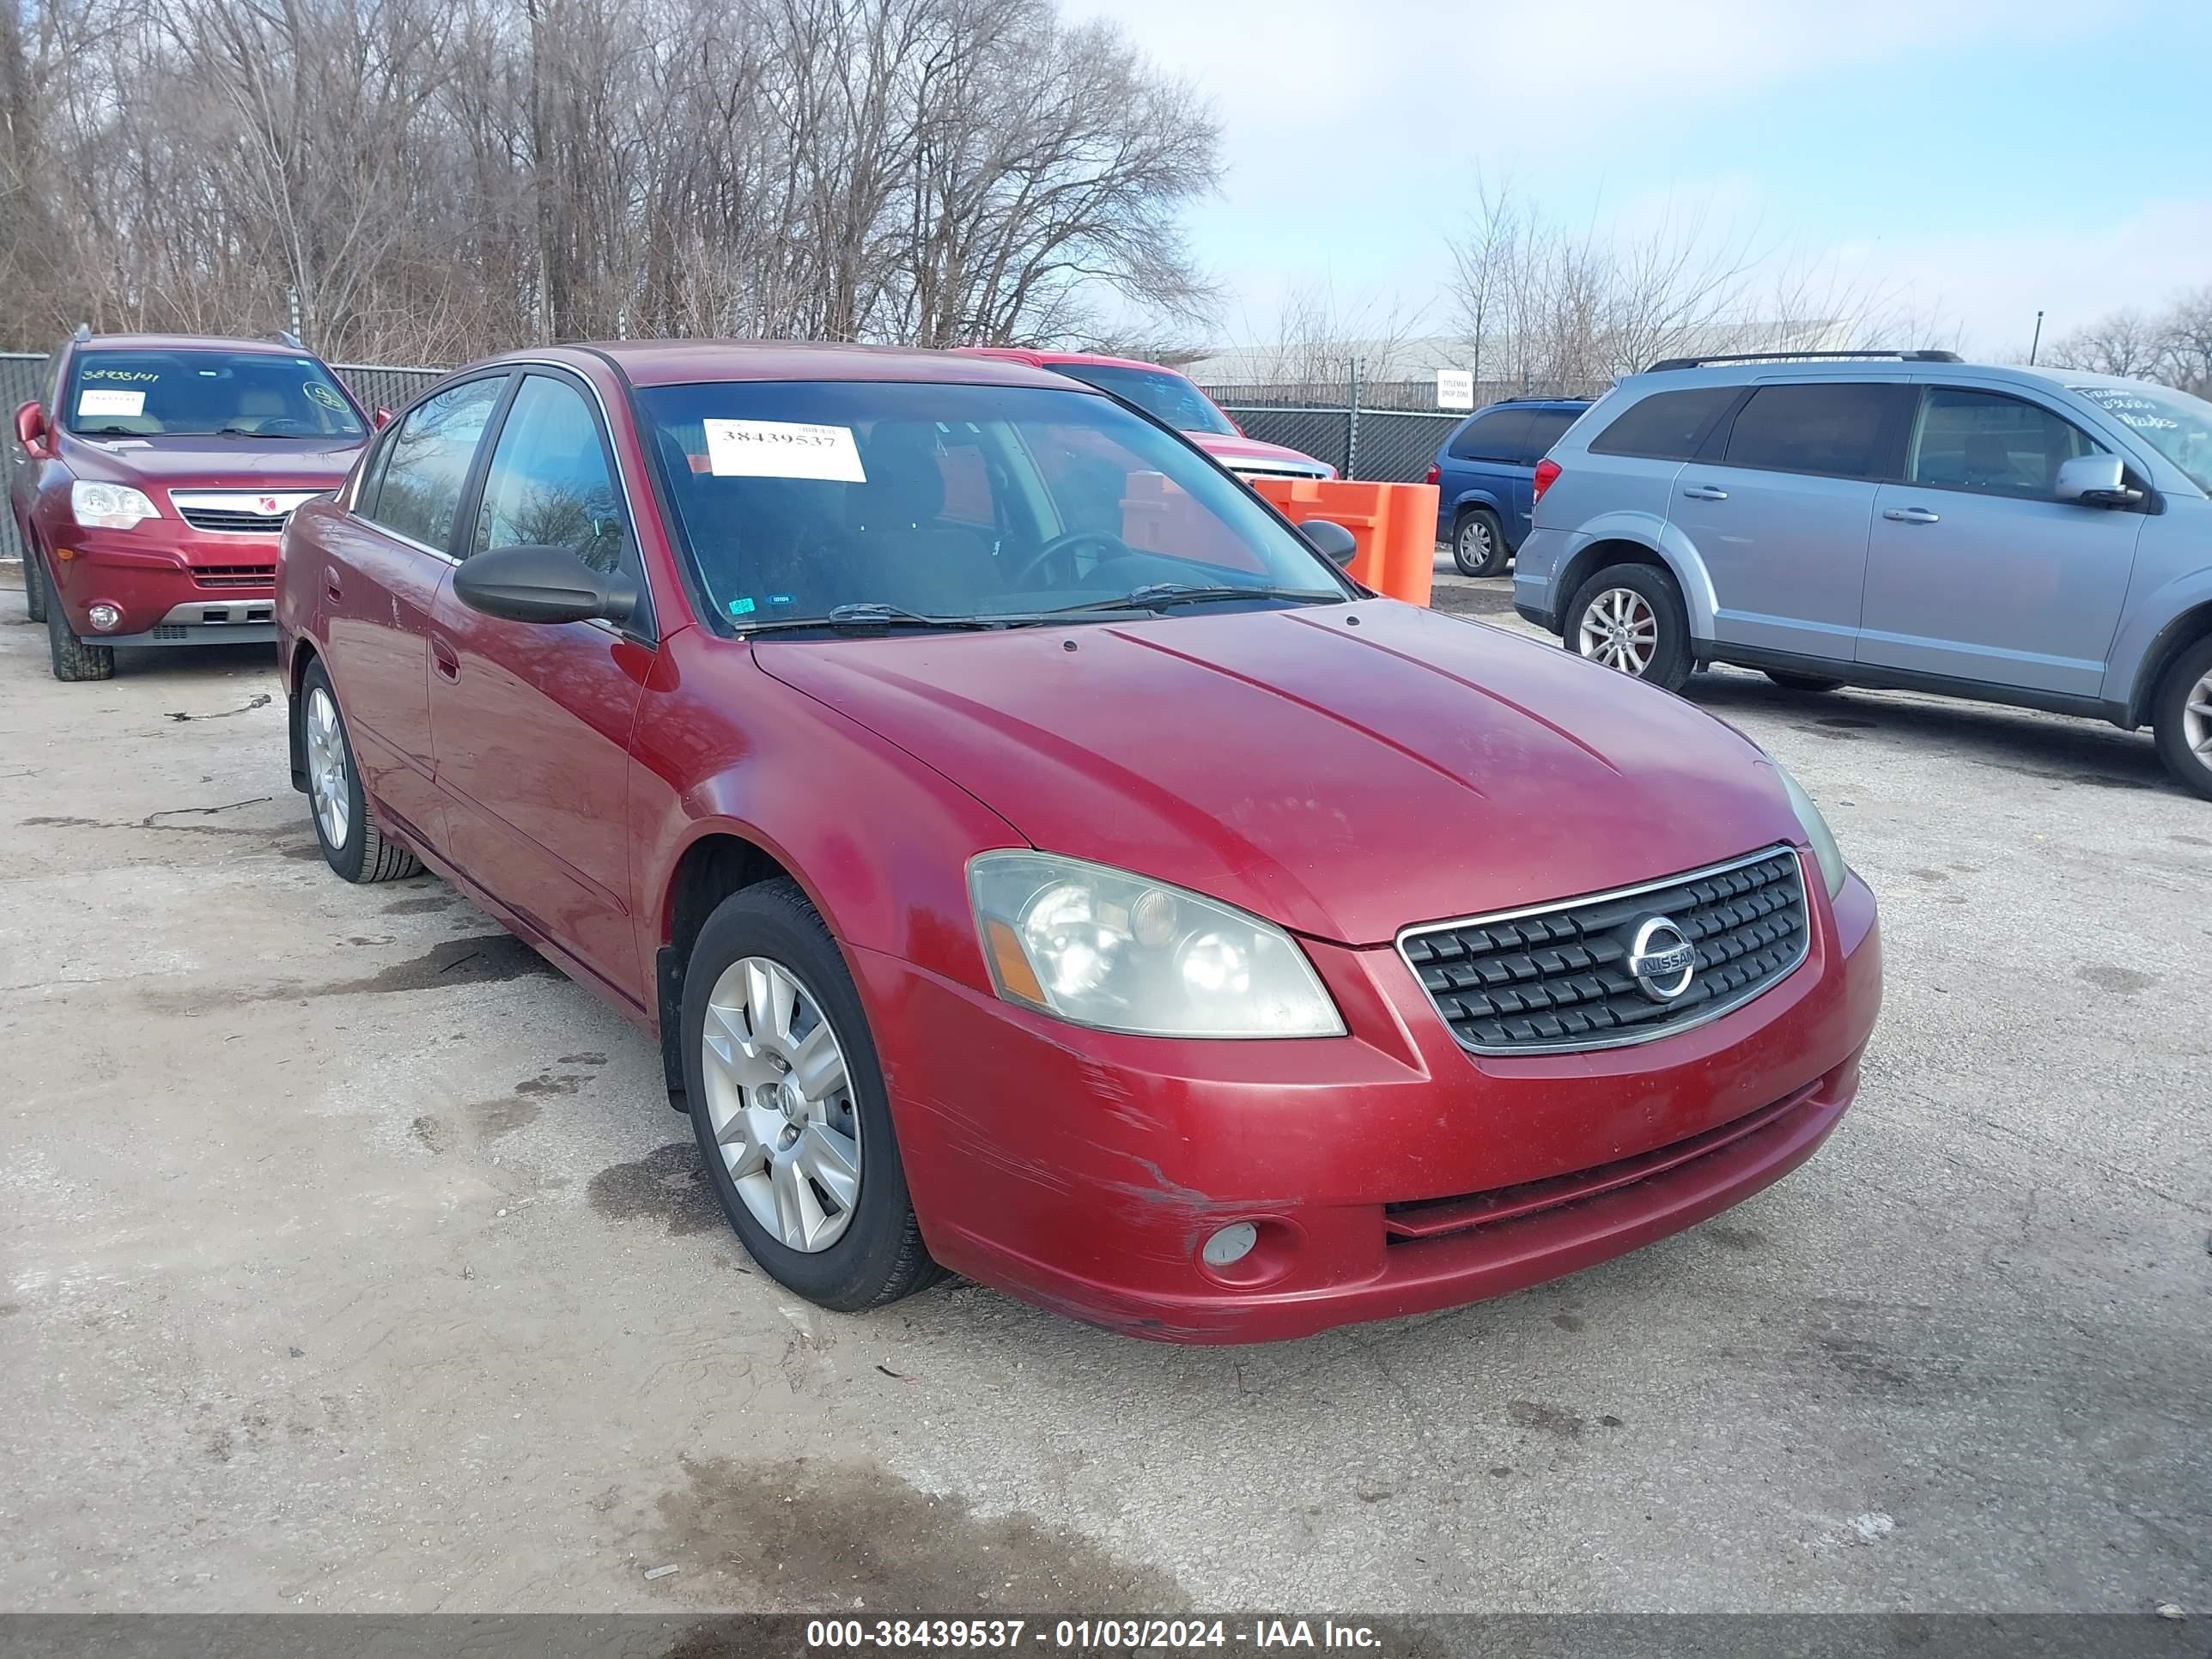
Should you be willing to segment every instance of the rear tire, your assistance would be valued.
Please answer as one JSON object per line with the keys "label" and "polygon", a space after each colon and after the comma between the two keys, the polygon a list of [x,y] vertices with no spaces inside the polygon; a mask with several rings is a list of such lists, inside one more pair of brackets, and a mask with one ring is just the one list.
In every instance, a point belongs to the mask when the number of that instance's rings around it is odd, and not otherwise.
{"label": "rear tire", "polygon": [[[855,985],[831,933],[801,889],[787,878],[744,887],[724,900],[703,925],[685,967],[680,1029],[686,1092],[707,1176],[733,1229],[762,1269],[795,1293],[831,1310],[853,1312],[881,1306],[924,1288],[943,1273],[928,1255],[910,1203],[879,1061]],[[833,1132],[817,1142],[817,1126]]]}
{"label": "rear tire", "polygon": [[1768,669],[1760,671],[1774,684],[1788,690],[1811,694],[1828,693],[1840,689],[1845,682],[1826,678]]}
{"label": "rear tire", "polygon": [[2169,772],[2183,787],[2207,799],[2212,799],[2212,636],[2207,636],[2184,651],[2169,666],[2161,679],[2151,707],[2157,749]]}
{"label": "rear tire", "polygon": [[1638,563],[1616,565],[1601,569],[1583,584],[1569,606],[1563,629],[1563,644],[1580,656],[1676,692],[1682,689],[1695,665],[1685,604],[1671,574],[1659,567]]}
{"label": "rear tire", "polygon": [[54,679],[66,683],[102,681],[112,678],[114,656],[112,647],[85,641],[76,635],[69,625],[58,595],[43,606],[49,638],[51,666]]}
{"label": "rear tire", "polygon": [[348,882],[366,884],[399,879],[419,874],[424,867],[412,854],[383,836],[362,787],[358,769],[335,693],[320,661],[311,663],[302,678],[296,715],[302,724],[302,751],[307,757],[311,817],[325,859],[332,871]]}
{"label": "rear tire", "polygon": [[1455,566],[1462,574],[1472,577],[1491,577],[1503,573],[1510,556],[1498,518],[1487,509],[1477,507],[1463,512],[1455,526],[1451,546]]}
{"label": "rear tire", "polygon": [[25,598],[27,618],[34,624],[46,621],[46,600],[41,555],[26,538],[23,556]]}

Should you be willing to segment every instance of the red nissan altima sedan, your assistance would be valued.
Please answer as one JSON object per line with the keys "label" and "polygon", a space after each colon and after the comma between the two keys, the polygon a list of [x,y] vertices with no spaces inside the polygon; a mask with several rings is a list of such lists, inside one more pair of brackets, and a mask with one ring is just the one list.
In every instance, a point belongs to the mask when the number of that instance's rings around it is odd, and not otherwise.
{"label": "red nissan altima sedan", "polygon": [[286,533],[276,604],[298,784],[332,869],[358,882],[432,869],[656,1036],[724,1210],[761,1266],[796,1292],[841,1310],[884,1304],[949,1269],[1115,1331],[1182,1342],[1266,1340],[1462,1304],[1583,1267],[1696,1223],[1771,1183],[1813,1153],[1850,1104],[1881,994],[1875,904],[1802,790],[1747,738],[1683,701],[1534,641],[1368,595],[1340,574],[1346,532],[1290,525],[1176,433],[1050,372],[977,356],[842,347],[629,343],[547,349],[459,371],[398,415],[337,494],[298,509]]}

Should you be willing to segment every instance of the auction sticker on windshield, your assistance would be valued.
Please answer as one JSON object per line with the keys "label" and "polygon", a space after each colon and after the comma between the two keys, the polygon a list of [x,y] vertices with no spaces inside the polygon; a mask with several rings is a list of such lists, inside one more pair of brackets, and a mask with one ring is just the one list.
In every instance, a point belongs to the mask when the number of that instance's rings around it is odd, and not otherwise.
{"label": "auction sticker on windshield", "polygon": [[77,413],[81,417],[102,416],[133,417],[142,416],[146,395],[143,392],[112,389],[86,389],[80,393]]}
{"label": "auction sticker on windshield", "polygon": [[866,481],[853,432],[848,427],[793,422],[710,418],[702,422],[708,452],[709,471],[715,476],[796,478],[861,483]]}

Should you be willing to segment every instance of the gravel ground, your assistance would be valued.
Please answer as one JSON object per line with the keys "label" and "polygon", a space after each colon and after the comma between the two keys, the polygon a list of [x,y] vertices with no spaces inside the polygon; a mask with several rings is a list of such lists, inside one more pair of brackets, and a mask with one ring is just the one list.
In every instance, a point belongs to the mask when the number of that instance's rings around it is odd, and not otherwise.
{"label": "gravel ground", "polygon": [[[1462,1311],[1261,1349],[1185,1351],[1119,1340],[957,1283],[867,1317],[810,1310],[756,1273],[714,1210],[646,1041],[432,879],[363,890],[329,876],[285,771],[278,685],[258,653],[180,652],[127,660],[112,684],[59,686],[15,596],[0,599],[0,822],[9,837],[0,930],[6,1153],[0,1188],[0,1610],[794,1608],[1146,1607],[2087,1610],[2212,1607],[2212,807],[2166,785],[2145,734],[1893,694],[1794,695],[1735,672],[1699,677],[1689,695],[1775,750],[1818,797],[1884,905],[1889,997],[1853,1116],[1804,1170],[1712,1224],[1570,1280]],[[1498,582],[1443,578],[1438,604],[1514,627]]]}

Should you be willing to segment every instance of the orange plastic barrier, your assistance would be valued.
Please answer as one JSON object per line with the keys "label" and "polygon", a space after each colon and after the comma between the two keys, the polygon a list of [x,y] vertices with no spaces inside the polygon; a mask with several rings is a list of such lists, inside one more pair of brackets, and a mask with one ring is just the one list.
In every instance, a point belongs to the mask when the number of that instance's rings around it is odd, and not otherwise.
{"label": "orange plastic barrier", "polygon": [[1296,479],[1252,478],[1253,487],[1296,525],[1319,519],[1336,522],[1352,533],[1358,550],[1348,568],[1354,580],[1385,595],[1425,607],[1431,603],[1438,500],[1437,487],[1425,484]]}

